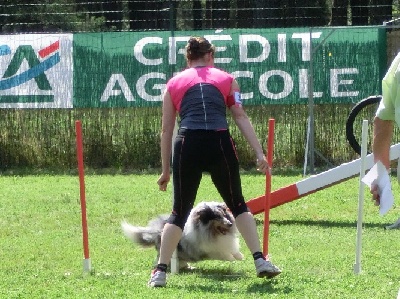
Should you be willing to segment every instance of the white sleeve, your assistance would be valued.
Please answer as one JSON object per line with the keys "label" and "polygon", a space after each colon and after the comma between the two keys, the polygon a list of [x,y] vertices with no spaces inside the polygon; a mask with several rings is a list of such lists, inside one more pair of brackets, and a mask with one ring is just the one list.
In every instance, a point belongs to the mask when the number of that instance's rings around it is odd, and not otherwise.
{"label": "white sleeve", "polygon": [[395,101],[398,96],[397,94],[398,90],[398,86],[400,82],[400,51],[391,64],[387,72],[382,81],[382,99],[378,108],[376,112],[376,116],[383,120],[395,120]]}

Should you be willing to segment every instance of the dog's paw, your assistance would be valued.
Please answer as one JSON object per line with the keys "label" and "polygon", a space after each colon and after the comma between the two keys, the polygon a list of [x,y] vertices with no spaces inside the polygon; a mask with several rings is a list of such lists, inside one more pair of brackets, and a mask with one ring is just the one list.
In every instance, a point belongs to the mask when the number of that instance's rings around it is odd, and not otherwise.
{"label": "dog's paw", "polygon": [[240,252],[236,252],[238,253],[233,253],[233,257],[237,260],[242,260],[244,259],[244,255]]}
{"label": "dog's paw", "polygon": [[188,263],[185,263],[183,266],[180,262],[180,266],[179,264],[180,268],[179,269],[184,272],[188,272],[192,271],[196,269],[197,268],[193,266]]}

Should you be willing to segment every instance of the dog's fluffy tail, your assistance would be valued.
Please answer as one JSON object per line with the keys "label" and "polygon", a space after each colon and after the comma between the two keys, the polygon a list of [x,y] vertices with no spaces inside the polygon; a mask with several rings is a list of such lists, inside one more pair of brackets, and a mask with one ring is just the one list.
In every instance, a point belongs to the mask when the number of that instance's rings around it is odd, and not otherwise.
{"label": "dog's fluffy tail", "polygon": [[151,221],[147,227],[134,226],[126,221],[121,221],[121,227],[124,235],[130,240],[135,243],[144,247],[155,246],[153,245],[159,244],[163,227],[165,223],[164,218],[160,217]]}
{"label": "dog's fluffy tail", "polygon": [[134,226],[125,221],[124,220],[121,224],[121,226],[122,230],[125,236],[134,243],[135,243],[144,247],[147,247],[155,245],[159,234],[159,232],[155,231],[150,228],[146,227],[140,227]]}

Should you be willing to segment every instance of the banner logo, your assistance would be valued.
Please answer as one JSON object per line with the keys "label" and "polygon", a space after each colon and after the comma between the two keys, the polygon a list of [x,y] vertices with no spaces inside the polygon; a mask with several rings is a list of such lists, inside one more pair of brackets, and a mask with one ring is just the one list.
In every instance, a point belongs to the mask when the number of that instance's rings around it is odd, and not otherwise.
{"label": "banner logo", "polygon": [[[64,90],[66,86],[71,88],[72,84],[72,66],[62,67],[62,61],[61,46],[61,40],[62,36],[58,37],[50,36],[44,39],[42,35],[22,35],[14,37],[21,39],[28,36],[27,40],[18,41],[10,40],[8,44],[0,44],[0,66],[1,70],[0,85],[0,108],[10,108],[14,107],[23,108],[63,108],[72,107],[72,88],[69,90]],[[63,51],[66,53],[71,52],[72,54],[72,42],[63,43],[68,49],[68,44],[71,46],[70,51]],[[73,60],[65,57],[68,62]],[[62,90],[67,92],[59,92]]]}

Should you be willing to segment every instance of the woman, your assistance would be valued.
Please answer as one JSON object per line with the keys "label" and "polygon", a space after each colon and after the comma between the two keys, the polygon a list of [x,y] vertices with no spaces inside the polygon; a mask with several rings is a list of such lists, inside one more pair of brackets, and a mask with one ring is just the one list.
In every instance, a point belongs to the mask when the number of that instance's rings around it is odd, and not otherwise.
{"label": "woman", "polygon": [[170,158],[172,150],[172,136],[177,113],[181,119],[178,134],[174,143],[173,172],[174,194],[173,210],[163,230],[158,265],[152,272],[149,286],[156,287],[166,285],[166,270],[168,265],[181,237],[184,225],[193,206],[203,172],[209,172],[213,182],[223,199],[235,217],[237,227],[244,239],[254,258],[257,276],[271,278],[281,273],[280,269],[272,264],[261,252],[259,239],[253,215],[248,210],[242,193],[238,161],[235,148],[229,132],[226,116],[226,111],[228,107],[236,124],[255,152],[257,161],[257,170],[264,173],[269,171],[269,167],[252,125],[242,107],[240,96],[239,86],[233,76],[214,67],[214,56],[215,48],[209,41],[202,37],[191,37],[186,47],[186,56],[188,68],[172,78],[167,83],[165,92],[163,96],[161,146],[162,173],[158,181],[160,190],[165,191],[170,178]]}

